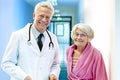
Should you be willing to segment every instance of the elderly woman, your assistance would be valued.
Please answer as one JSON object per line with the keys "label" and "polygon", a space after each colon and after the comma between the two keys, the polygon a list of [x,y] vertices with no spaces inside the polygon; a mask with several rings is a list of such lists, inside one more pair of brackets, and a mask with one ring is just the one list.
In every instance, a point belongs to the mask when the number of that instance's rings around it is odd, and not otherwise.
{"label": "elderly woman", "polygon": [[94,47],[92,45],[90,41],[94,38],[94,32],[90,26],[85,24],[79,23],[80,24],[76,24],[73,28],[71,32],[71,38],[73,39],[74,43],[74,44],[69,47],[66,51],[67,55],[66,58],[67,56],[67,67],[68,79],[71,80],[108,80],[105,66],[104,61],[102,55],[100,51]]}

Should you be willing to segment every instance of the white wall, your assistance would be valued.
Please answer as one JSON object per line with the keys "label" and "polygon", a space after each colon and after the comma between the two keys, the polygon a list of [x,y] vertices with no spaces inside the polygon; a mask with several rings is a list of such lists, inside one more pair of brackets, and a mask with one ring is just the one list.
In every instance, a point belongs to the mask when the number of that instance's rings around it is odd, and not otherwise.
{"label": "white wall", "polygon": [[116,80],[114,76],[115,75],[114,72],[115,53],[115,42],[114,44],[115,38],[115,1],[113,0],[84,0],[84,22],[88,24],[93,28],[95,33],[95,37],[92,41],[93,45],[102,52],[103,57],[105,62],[106,67],[109,79],[110,80]]}

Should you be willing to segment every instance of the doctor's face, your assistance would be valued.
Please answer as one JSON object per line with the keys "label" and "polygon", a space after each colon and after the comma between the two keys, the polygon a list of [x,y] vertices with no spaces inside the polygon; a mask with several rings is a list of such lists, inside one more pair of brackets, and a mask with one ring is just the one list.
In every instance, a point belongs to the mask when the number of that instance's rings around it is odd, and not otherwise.
{"label": "doctor's face", "polygon": [[43,32],[46,30],[50,23],[50,21],[52,17],[52,10],[50,8],[44,7],[40,7],[40,9],[39,7],[35,13],[34,11],[33,17],[34,21],[33,25],[35,26],[38,31]]}

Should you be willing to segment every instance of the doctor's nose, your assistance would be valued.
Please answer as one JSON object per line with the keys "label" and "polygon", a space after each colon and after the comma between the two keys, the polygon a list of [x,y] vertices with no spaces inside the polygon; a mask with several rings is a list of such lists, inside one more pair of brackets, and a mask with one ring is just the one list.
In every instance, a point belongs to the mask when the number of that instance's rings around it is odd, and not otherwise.
{"label": "doctor's nose", "polygon": [[48,21],[45,17],[41,19],[43,20],[41,21],[46,21],[44,22]]}

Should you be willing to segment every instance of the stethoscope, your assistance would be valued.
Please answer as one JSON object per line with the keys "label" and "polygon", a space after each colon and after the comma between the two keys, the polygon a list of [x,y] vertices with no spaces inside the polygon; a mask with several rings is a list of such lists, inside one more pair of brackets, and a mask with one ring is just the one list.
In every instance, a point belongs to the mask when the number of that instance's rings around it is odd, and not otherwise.
{"label": "stethoscope", "polygon": [[[49,50],[51,47],[52,45],[52,48],[54,48],[54,44],[53,43],[50,35],[48,31],[46,29],[46,31],[48,35],[50,40],[49,45]],[[30,46],[32,44],[30,40],[31,40],[31,35],[30,30],[31,32],[32,23],[29,28],[29,38],[27,42],[28,45]]]}

